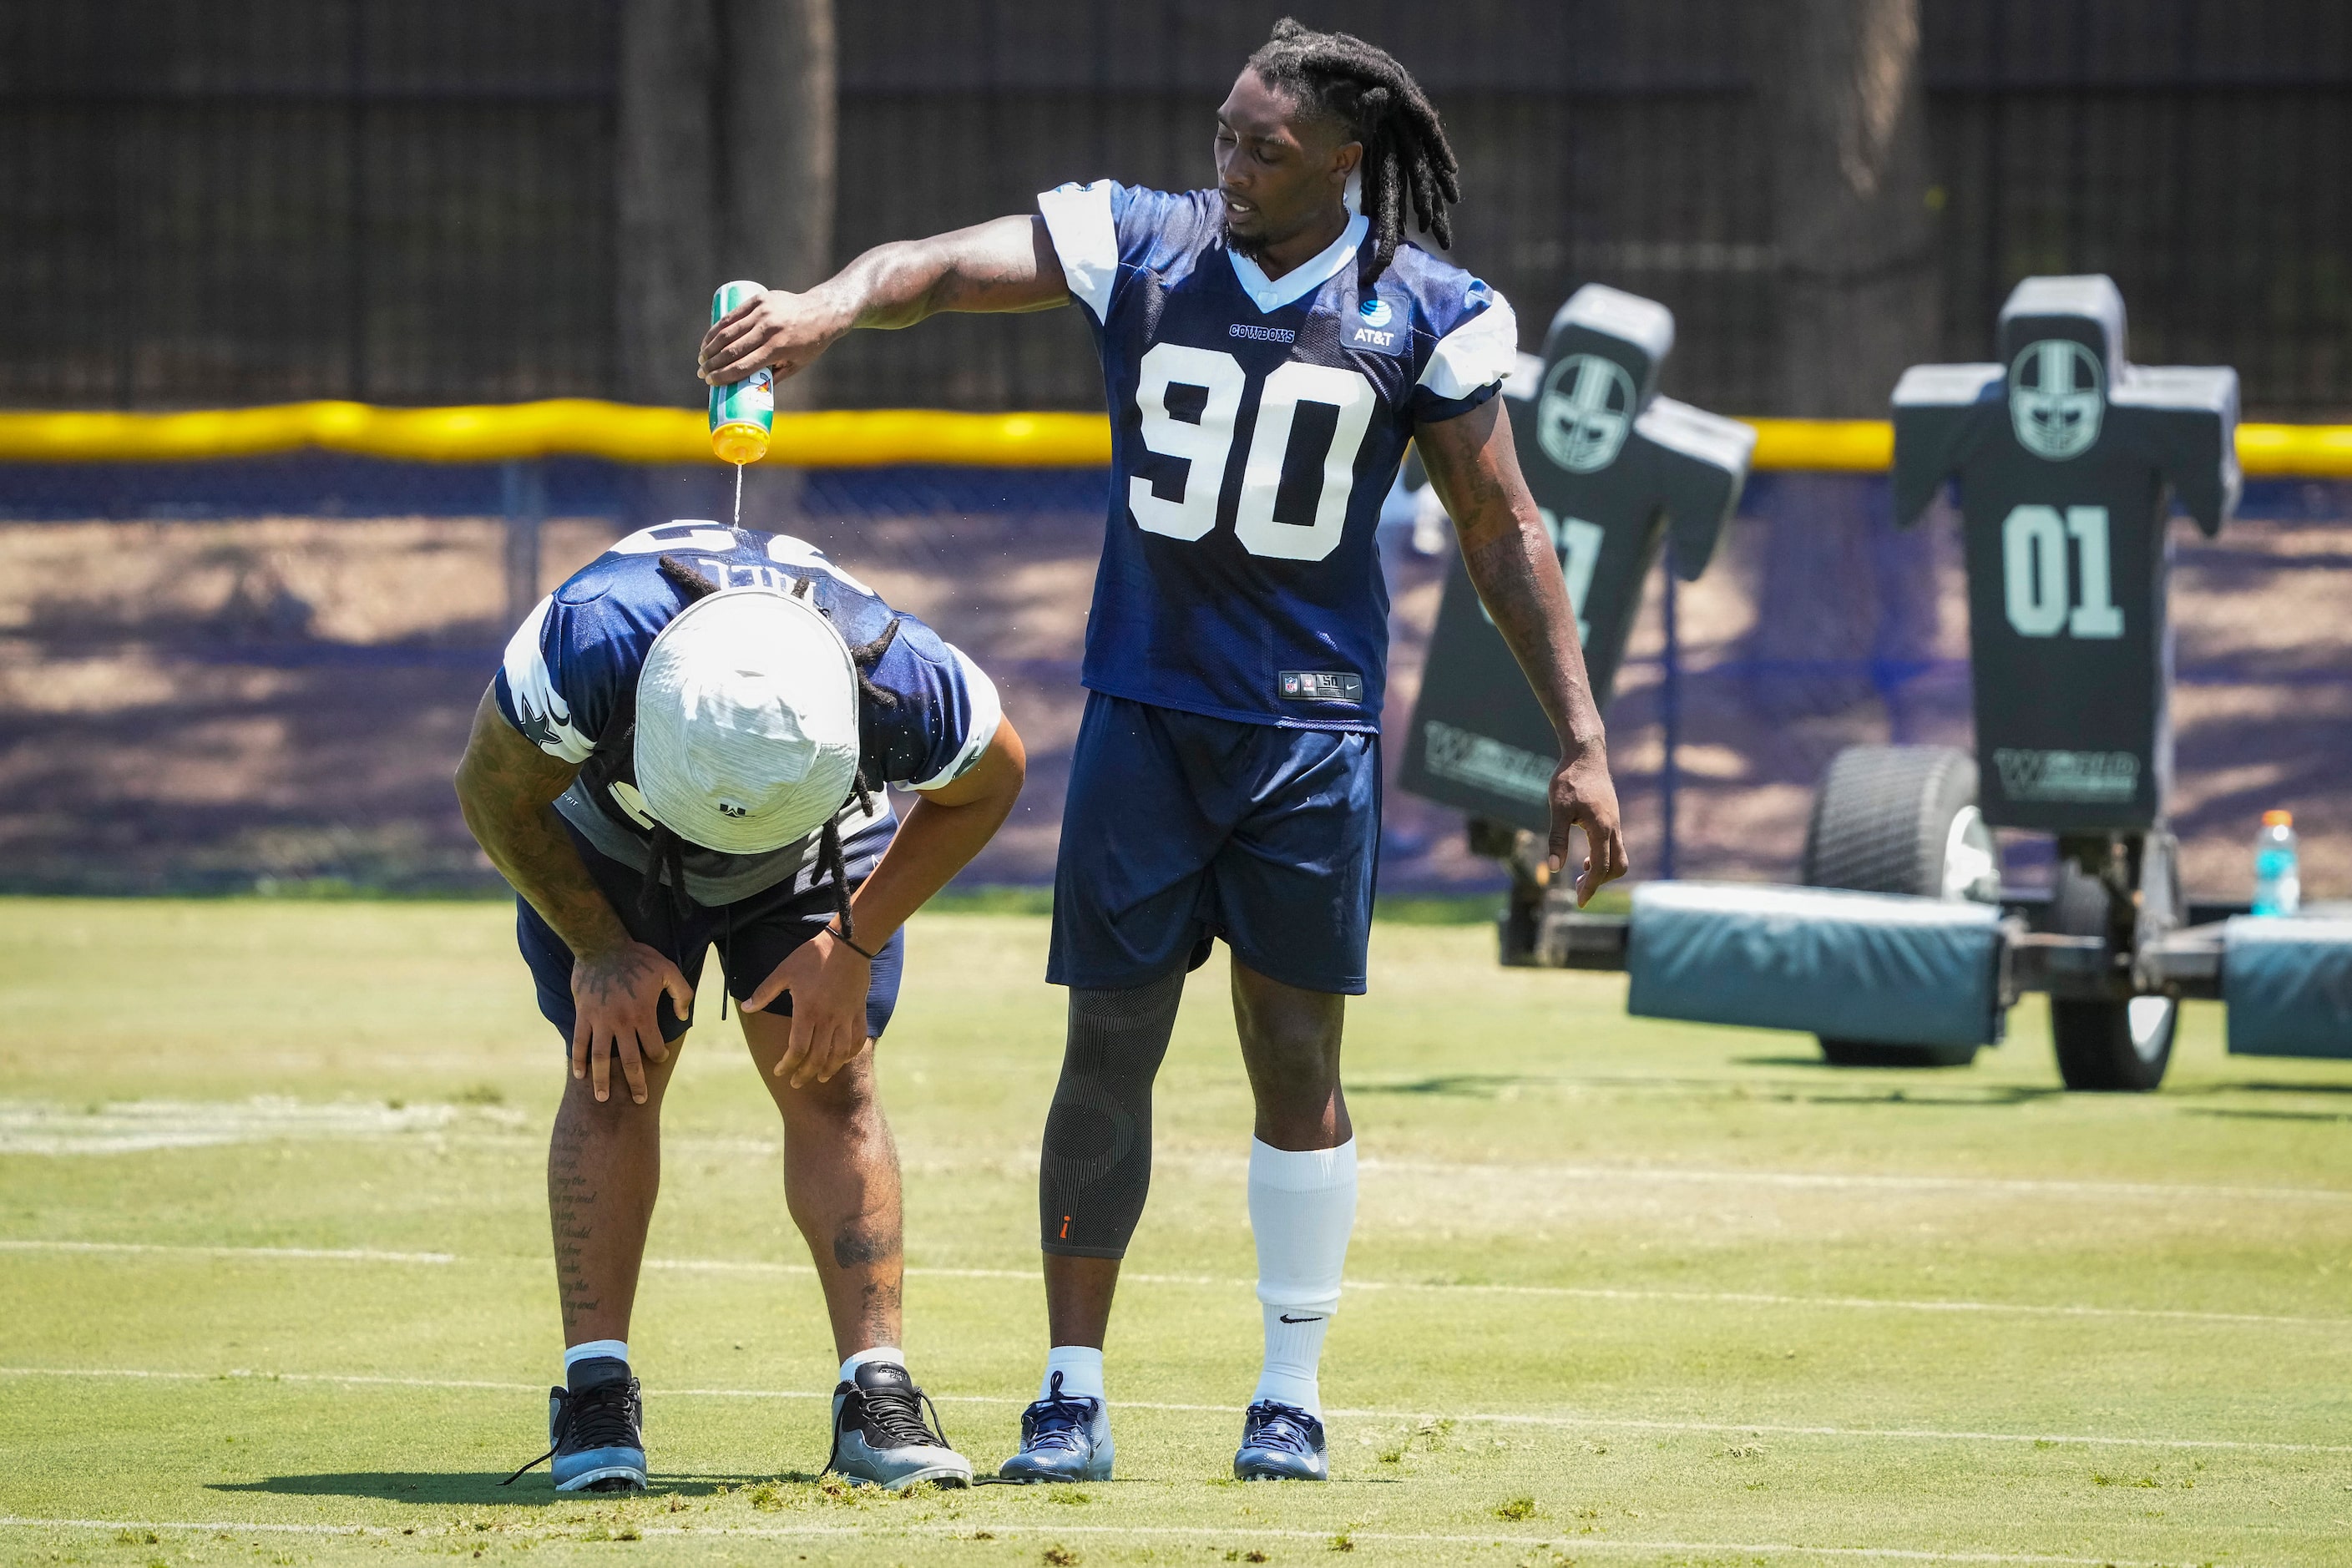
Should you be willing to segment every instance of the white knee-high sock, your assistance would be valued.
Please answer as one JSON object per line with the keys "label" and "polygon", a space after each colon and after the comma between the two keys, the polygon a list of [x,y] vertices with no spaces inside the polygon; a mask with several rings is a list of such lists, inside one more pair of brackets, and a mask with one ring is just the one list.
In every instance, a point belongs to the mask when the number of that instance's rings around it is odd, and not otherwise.
{"label": "white knee-high sock", "polygon": [[1264,1319],[1265,1362],[1252,1402],[1274,1400],[1321,1415],[1318,1368],[1329,1320],[1339,1300],[1344,1261],[1357,1206],[1357,1150],[1352,1138],[1334,1150],[1283,1151],[1254,1140],[1248,1183],[1249,1205],[1259,1265],[1258,1294]]}

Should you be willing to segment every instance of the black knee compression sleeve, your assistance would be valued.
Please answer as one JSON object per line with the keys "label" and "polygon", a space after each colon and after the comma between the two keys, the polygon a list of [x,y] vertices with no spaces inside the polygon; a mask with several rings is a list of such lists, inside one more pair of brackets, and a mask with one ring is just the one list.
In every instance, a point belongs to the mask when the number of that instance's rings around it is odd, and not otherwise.
{"label": "black knee compression sleeve", "polygon": [[1142,986],[1118,990],[1070,990],[1066,1061],[1045,1126],[1040,1173],[1041,1245],[1047,1253],[1112,1258],[1122,1258],[1145,1203],[1151,1172],[1151,1087],[1170,1041],[1185,976],[1180,972]]}

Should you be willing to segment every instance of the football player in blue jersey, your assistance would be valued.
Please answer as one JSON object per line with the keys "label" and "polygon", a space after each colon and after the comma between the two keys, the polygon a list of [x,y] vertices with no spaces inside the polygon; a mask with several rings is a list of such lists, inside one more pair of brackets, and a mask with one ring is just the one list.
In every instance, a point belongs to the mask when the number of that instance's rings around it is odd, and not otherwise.
{"label": "football player in blue jersey", "polygon": [[1495,289],[1404,239],[1407,218],[1446,245],[1457,167],[1434,109],[1399,62],[1361,40],[1284,21],[1244,67],[1216,116],[1214,188],[1176,195],[1100,183],[1045,193],[1037,213],[875,249],[806,293],[770,290],[714,325],[700,347],[705,379],[730,383],[762,366],[796,373],[854,328],[905,328],[937,311],[1027,311],[1077,301],[1096,333],[1110,403],[1115,484],[1086,646],[1087,706],[1074,755],[1056,880],[1049,980],[1069,987],[1066,1063],[1045,1127],[1039,1194],[1051,1350],[1005,1478],[1027,1480],[1104,1479],[1113,1465],[1101,1355],[1118,1272],[1150,1182],[1151,1084],[1169,1041],[1185,975],[1219,936],[1230,944],[1233,1005],[1256,1115],[1248,1180],[1265,1352],[1234,1469],[1244,1479],[1328,1476],[1317,1372],[1356,1208],[1356,1151],[1339,1071],[1344,996],[1363,993],[1381,804],[1378,746],[1389,605],[1375,543],[1379,507],[1411,441],[1454,520],[1470,574],[1556,726],[1561,759],[1551,786],[1550,868],[1567,866],[1574,825],[1587,836],[1578,898],[1626,869],[1616,801],[1558,558],[1519,472],[1496,391],[1516,363],[1517,322]]}
{"label": "football player in blue jersey", "polygon": [[[558,1489],[635,1490],[647,1482],[639,1392],[625,1342],[659,1175],[658,1110],[695,1004],[694,980],[715,942],[748,1046],[783,1121],[786,1204],[812,1251],[841,1362],[828,1468],[860,1483],[968,1485],[971,1468],[940,1435],[900,1354],[901,1215],[898,1161],[877,1098],[872,1055],[899,991],[905,921],[992,838],[1021,790],[1024,752],[986,674],[917,620],[900,616],[803,541],[692,521],[632,533],[541,601],[513,637],[478,711],[457,784],[468,826],[518,893],[518,937],[545,1016],[569,1042],[570,1073],[551,1138],[548,1181],[565,1351],[565,1383],[551,1391],[551,1458]],[[884,785],[915,792],[904,824],[896,822]]]}

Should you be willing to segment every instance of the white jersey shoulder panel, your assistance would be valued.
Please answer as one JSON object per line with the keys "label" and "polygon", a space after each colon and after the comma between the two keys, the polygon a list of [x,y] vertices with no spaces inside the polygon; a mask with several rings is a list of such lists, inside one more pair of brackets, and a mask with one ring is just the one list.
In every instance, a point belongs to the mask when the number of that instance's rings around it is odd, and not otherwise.
{"label": "white jersey shoulder panel", "polygon": [[1517,370],[1519,357],[1517,319],[1506,297],[1495,291],[1491,306],[1464,321],[1439,341],[1417,382],[1444,399],[1464,398],[1481,388],[1507,381]]}
{"label": "white jersey shoulder panel", "polygon": [[555,687],[541,647],[542,634],[552,603],[552,595],[542,598],[509,640],[503,656],[503,669],[515,710],[542,751],[570,763],[583,763],[593,751],[593,742],[572,727],[568,704]]}
{"label": "white jersey shoulder panel", "polygon": [[1083,187],[1071,183],[1039,195],[1037,202],[1072,293],[1084,301],[1100,321],[1107,319],[1118,264],[1118,247],[1111,207],[1111,182],[1103,179]]}

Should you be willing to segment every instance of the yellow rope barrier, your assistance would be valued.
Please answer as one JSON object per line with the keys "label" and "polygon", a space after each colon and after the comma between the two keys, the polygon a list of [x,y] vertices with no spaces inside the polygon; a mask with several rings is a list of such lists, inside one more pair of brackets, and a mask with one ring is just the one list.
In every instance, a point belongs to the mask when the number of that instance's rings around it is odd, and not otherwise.
{"label": "yellow rope barrier", "polygon": [[[631,463],[714,463],[702,411],[562,398],[523,404],[426,408],[390,408],[348,402],[321,402],[184,413],[0,412],[0,462],[116,462],[188,461],[261,456],[310,447],[408,462],[487,462],[567,454]],[[848,468],[906,464],[1056,468],[1106,467],[1111,454],[1108,422],[1102,416],[1070,413],[965,414],[931,409],[779,413],[769,460],[791,468]],[[1892,430],[1886,421],[1758,419],[1757,469],[1871,472],[1885,470],[1892,458]],[[2250,478],[2352,479],[2352,426],[2244,425],[2236,437],[2241,465]]]}

